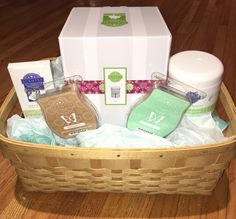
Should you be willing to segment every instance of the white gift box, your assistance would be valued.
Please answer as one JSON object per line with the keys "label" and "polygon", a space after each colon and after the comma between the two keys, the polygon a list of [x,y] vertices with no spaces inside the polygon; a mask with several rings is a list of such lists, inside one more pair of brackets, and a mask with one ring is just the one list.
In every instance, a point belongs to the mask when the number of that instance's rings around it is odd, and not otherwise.
{"label": "white gift box", "polygon": [[135,91],[131,94],[126,92],[127,84],[127,80],[134,80],[138,81],[143,80],[151,80],[151,74],[154,72],[167,73],[167,69],[171,42],[171,35],[160,12],[157,7],[92,7],[88,8],[84,7],[82,8],[73,8],[59,36],[59,41],[65,77],[72,76],[78,74],[86,81],[101,81],[102,85],[98,88],[104,89],[104,94],[94,94],[86,94],[89,99],[93,102],[101,116],[101,122],[124,126],[126,125],[126,120],[131,107],[136,103],[138,98],[143,95]]}

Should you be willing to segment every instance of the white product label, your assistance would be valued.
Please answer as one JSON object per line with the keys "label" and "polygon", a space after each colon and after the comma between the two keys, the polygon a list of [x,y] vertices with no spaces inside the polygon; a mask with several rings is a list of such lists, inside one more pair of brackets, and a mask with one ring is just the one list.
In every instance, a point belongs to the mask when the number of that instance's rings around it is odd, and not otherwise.
{"label": "white product label", "polygon": [[127,68],[104,68],[104,74],[105,94],[105,104],[108,105],[125,105],[127,101],[126,86],[127,72]]}

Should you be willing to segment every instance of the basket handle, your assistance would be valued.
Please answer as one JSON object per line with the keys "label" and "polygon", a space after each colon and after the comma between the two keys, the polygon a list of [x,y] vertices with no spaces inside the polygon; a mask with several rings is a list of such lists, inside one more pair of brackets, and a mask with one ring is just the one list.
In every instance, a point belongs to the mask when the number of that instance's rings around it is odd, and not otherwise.
{"label": "basket handle", "polygon": [[233,100],[229,92],[224,83],[222,83],[221,86],[220,99],[223,105],[227,115],[229,119],[233,129],[234,134],[236,131],[236,108]]}
{"label": "basket handle", "polygon": [[16,93],[14,88],[12,88],[5,99],[2,105],[1,104],[0,113],[0,131],[1,135],[3,133],[3,129],[7,118],[9,114],[15,105],[17,101],[17,98]]}

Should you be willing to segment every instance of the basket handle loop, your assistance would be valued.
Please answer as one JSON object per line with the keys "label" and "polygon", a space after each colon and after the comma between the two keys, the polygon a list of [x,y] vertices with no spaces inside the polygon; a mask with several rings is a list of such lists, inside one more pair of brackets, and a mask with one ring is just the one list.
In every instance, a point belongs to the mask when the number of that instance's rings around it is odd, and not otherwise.
{"label": "basket handle loop", "polygon": [[233,130],[234,134],[236,131],[236,108],[232,98],[229,92],[224,83],[222,83],[221,86],[220,98],[225,110],[227,115],[230,120]]}
{"label": "basket handle loop", "polygon": [[8,94],[6,98],[1,106],[0,111],[0,131],[1,135],[3,133],[3,129],[7,118],[9,114],[15,105],[17,101],[17,98],[16,93],[14,88],[12,88]]}

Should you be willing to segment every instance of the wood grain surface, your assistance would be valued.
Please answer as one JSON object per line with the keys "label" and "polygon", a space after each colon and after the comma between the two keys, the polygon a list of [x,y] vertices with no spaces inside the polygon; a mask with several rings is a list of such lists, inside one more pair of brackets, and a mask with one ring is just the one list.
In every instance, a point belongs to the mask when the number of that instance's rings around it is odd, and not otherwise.
{"label": "wood grain surface", "polygon": [[[102,1],[88,0],[70,0],[66,1],[50,0],[45,1],[41,0],[36,1],[30,0],[0,0],[0,105],[11,88],[12,84],[7,69],[7,63],[12,62],[37,60],[47,57],[54,57],[59,55],[58,36],[67,17],[72,7],[79,6],[118,6],[122,5],[133,6],[158,6],[173,36],[171,54],[185,50],[194,49],[212,53],[222,60],[225,68],[223,80],[229,90],[232,97],[236,102],[236,92],[235,88],[236,82],[235,74],[236,70],[236,0],[144,0],[116,1],[106,0]],[[219,182],[212,196],[162,195],[92,193],[52,193],[48,194],[40,193],[31,193],[23,191],[13,168],[0,152],[0,219],[37,218],[41,219],[46,218],[182,218],[201,219],[205,218],[220,219],[236,219],[236,160],[232,161],[230,166]]]}

